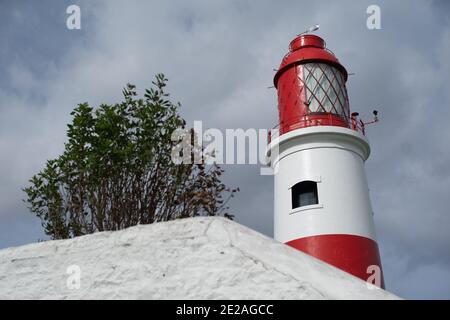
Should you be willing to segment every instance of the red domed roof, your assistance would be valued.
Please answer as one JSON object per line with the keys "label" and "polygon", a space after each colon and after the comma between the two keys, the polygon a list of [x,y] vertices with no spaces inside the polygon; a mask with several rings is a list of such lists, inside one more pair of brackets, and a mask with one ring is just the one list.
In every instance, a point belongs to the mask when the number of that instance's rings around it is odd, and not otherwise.
{"label": "red domed roof", "polygon": [[320,37],[315,35],[307,34],[298,36],[293,40],[291,42],[289,47],[290,51],[284,57],[277,72],[274,77],[274,84],[276,88],[278,80],[282,73],[290,66],[296,64],[300,64],[312,62],[322,62],[329,63],[337,67],[343,74],[345,81],[348,77],[348,74],[346,70],[332,52],[325,47],[325,41]]}

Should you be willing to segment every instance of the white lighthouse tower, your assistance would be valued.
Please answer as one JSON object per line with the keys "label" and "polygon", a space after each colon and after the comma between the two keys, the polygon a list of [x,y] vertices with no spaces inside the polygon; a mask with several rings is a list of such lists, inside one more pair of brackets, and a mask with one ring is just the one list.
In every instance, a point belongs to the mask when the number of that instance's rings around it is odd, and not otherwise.
{"label": "white lighthouse tower", "polygon": [[365,280],[370,276],[369,269],[379,268],[381,280],[380,286],[384,287],[381,271],[381,264],[374,226],[373,215],[364,165],[370,154],[370,147],[364,131],[364,123],[358,119],[358,113],[350,114],[349,102],[345,85],[348,74],[333,53],[326,49],[324,40],[318,36],[307,34],[296,37],[290,44],[289,52],[284,58],[274,78],[274,84],[278,91],[279,135],[272,134],[269,151],[274,172],[274,238]]}

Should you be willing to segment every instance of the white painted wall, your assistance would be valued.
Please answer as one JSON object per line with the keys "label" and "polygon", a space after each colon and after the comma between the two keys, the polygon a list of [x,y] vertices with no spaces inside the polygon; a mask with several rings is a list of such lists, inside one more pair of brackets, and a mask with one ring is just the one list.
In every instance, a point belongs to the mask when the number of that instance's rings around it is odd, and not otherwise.
{"label": "white painted wall", "polygon": [[[370,154],[370,148],[367,140],[361,133],[345,128],[330,126],[318,126],[299,129],[281,135],[268,146],[273,154],[279,146],[279,154],[274,156],[271,163],[275,170],[274,183],[274,209],[275,213],[274,224],[274,238],[281,242],[286,242],[300,238],[317,235],[334,234],[344,234],[357,235],[376,240],[372,211],[364,166],[364,162]],[[297,183],[306,180],[317,181],[319,205],[302,207],[292,210],[291,205],[291,187]]]}

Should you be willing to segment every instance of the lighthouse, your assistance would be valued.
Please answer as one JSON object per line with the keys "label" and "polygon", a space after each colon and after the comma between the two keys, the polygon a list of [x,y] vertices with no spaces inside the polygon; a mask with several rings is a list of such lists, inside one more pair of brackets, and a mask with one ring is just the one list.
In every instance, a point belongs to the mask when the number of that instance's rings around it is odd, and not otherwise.
{"label": "lighthouse", "polygon": [[272,132],[268,148],[270,164],[274,171],[274,236],[277,240],[326,262],[364,280],[369,278],[372,270],[378,270],[380,279],[379,284],[384,288],[379,251],[377,243],[366,175],[364,165],[370,154],[370,146],[365,134],[365,124],[358,116],[358,112],[351,113],[346,87],[348,74],[345,68],[331,51],[326,48],[325,42],[321,37],[310,34],[302,34],[292,40],[289,46],[289,51],[284,57],[274,77],[274,85],[277,90],[279,122],[278,133]]}

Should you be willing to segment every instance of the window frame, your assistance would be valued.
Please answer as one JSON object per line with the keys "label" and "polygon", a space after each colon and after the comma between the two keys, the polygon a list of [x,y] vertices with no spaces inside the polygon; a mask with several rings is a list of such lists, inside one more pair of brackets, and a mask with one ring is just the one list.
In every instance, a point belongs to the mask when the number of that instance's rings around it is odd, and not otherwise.
{"label": "window frame", "polygon": [[[318,177],[314,178],[304,179],[296,183],[289,188],[290,198],[290,203],[291,201],[290,208],[290,214],[296,213],[296,212],[308,210],[313,209],[323,208],[323,204],[320,202],[319,193],[319,184],[321,181],[321,177]],[[315,183],[316,198],[317,202],[318,203],[294,207],[294,203],[294,188],[298,185],[299,185],[306,182],[310,182]],[[297,195],[300,196],[300,194]]]}
{"label": "window frame", "polygon": [[305,94],[306,103],[310,114],[321,114],[319,113],[331,114],[338,116],[348,121],[350,116],[348,96],[345,80],[342,72],[332,65],[321,62],[312,62],[303,64],[302,72],[303,82],[306,89]]}

